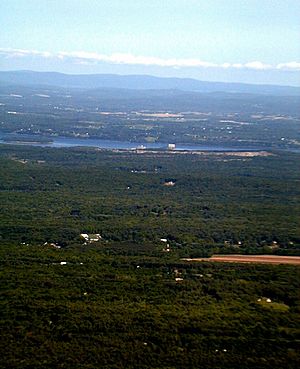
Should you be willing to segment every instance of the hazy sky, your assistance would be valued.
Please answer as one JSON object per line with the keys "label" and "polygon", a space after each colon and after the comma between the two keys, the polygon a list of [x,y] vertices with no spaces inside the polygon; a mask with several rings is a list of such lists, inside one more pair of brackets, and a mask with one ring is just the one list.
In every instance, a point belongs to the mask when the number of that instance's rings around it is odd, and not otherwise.
{"label": "hazy sky", "polygon": [[73,73],[91,73],[152,74],[164,76],[180,76],[211,80],[233,81],[300,85],[300,0],[0,0],[0,70],[18,69],[51,70]]}

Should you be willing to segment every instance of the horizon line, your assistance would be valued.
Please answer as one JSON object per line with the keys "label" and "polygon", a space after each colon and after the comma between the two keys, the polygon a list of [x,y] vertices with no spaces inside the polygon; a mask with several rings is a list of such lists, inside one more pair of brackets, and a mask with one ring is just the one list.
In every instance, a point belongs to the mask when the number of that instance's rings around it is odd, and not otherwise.
{"label": "horizon line", "polygon": [[133,76],[140,77],[150,77],[160,79],[165,79],[165,80],[169,79],[188,80],[200,82],[216,84],[221,83],[221,84],[244,85],[267,86],[293,88],[300,89],[300,85],[291,85],[268,83],[259,83],[251,82],[253,83],[245,82],[237,82],[217,80],[206,80],[200,79],[193,77],[178,77],[160,76],[152,74],[140,74],[134,73],[130,74],[112,73],[81,73],[83,72],[77,73],[72,73],[62,72],[54,70],[41,71],[29,69],[14,69],[4,70],[0,69],[0,73],[25,72],[45,74],[46,73],[52,73],[64,75],[69,76],[103,76],[108,75],[112,76],[127,77]]}

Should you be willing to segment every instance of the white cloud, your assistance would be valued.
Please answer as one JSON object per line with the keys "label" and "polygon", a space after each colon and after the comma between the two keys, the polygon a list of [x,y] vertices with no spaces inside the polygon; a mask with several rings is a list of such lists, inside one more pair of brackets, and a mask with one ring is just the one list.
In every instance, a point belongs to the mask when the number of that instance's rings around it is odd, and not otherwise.
{"label": "white cloud", "polygon": [[296,71],[300,71],[300,63],[298,62],[289,62],[287,63],[282,63],[277,65],[276,68],[280,70]]}
{"label": "white cloud", "polygon": [[0,55],[2,55],[6,57],[18,57],[35,56],[39,56],[45,58],[49,58],[55,56],[49,52],[42,52],[34,50],[18,49],[8,49],[0,48]]}
{"label": "white cloud", "polygon": [[62,52],[58,53],[58,58],[68,58],[85,60],[111,63],[118,64],[138,65],[151,66],[174,67],[218,67],[218,65],[213,63],[206,62],[196,59],[165,59],[156,57],[136,56],[131,54],[117,53],[110,55],[99,54],[80,51],[81,52]]}
{"label": "white cloud", "polygon": [[260,70],[266,70],[274,68],[271,66],[273,65],[263,63],[259,61],[254,61],[252,62],[246,63],[244,66],[249,69]]}
{"label": "white cloud", "polygon": [[8,49],[0,48],[0,55],[9,58],[31,57],[52,58],[62,60],[68,59],[77,64],[90,64],[101,63],[122,64],[131,65],[154,66],[180,68],[207,68],[230,69],[237,69],[241,70],[245,69],[259,71],[273,70],[290,71],[300,71],[300,62],[288,62],[275,65],[264,63],[260,61],[253,61],[245,63],[221,63],[219,64],[205,61],[195,58],[165,58],[143,56],[139,56],[123,53],[116,53],[109,55],[102,54],[91,52],[80,51],[74,52],[59,52],[57,53],[43,52],[35,50],[13,49]]}

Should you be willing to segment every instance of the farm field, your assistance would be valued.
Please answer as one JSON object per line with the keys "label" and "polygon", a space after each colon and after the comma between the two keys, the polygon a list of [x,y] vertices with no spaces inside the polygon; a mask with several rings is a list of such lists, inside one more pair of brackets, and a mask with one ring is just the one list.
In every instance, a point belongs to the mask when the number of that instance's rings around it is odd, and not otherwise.
{"label": "farm field", "polygon": [[293,256],[289,257],[289,256],[265,255],[214,255],[209,258],[203,258],[183,259],[186,261],[194,261],[192,262],[198,261],[221,262],[246,263],[251,263],[274,264],[285,264],[300,265],[300,257]]}

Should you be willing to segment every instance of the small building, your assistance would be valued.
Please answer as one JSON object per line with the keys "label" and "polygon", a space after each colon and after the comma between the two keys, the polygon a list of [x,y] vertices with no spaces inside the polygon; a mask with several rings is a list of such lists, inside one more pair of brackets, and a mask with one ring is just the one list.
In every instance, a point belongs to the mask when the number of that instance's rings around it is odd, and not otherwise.
{"label": "small building", "polygon": [[90,243],[100,241],[102,238],[100,234],[87,234],[83,233],[79,235],[83,238],[84,238],[85,241]]}
{"label": "small building", "polygon": [[168,150],[175,150],[176,146],[174,143],[169,143],[168,146]]}
{"label": "small building", "polygon": [[170,187],[175,186],[175,182],[171,180],[172,181],[166,181],[164,184],[164,186],[169,186]]}
{"label": "small building", "polygon": [[102,238],[100,234],[93,234],[89,236],[90,242],[96,242],[100,240]]}

